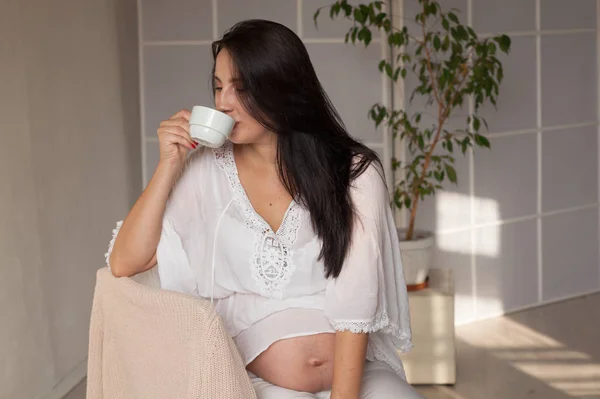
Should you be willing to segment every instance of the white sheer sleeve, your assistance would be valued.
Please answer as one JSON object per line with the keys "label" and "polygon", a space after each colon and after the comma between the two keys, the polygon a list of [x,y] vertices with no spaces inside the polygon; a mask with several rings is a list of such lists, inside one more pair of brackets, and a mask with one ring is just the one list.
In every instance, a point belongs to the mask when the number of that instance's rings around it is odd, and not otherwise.
{"label": "white sheer sleeve", "polygon": [[407,295],[399,249],[398,239],[392,212],[389,204],[388,193],[382,174],[376,166],[372,165],[352,184],[352,197],[357,214],[357,219],[354,224],[351,244],[342,271],[338,277],[330,280],[327,288],[325,312],[335,330],[342,331],[350,331],[356,333],[370,333],[379,332],[389,334],[400,340],[398,349],[410,350],[410,324]]}
{"label": "white sheer sleeve", "polygon": [[[172,189],[168,199],[162,223],[160,239],[157,248],[158,273],[161,281],[161,288],[193,294],[197,294],[196,279],[190,268],[190,264],[182,243],[185,237],[189,236],[190,225],[197,224],[201,218],[199,204],[202,204],[201,192],[198,188],[198,182],[202,169],[202,159],[206,152],[205,147],[201,147],[189,156],[179,178]],[[110,270],[110,257],[123,222],[119,221],[112,233],[112,238],[109,243],[108,250],[105,254],[106,264]]]}

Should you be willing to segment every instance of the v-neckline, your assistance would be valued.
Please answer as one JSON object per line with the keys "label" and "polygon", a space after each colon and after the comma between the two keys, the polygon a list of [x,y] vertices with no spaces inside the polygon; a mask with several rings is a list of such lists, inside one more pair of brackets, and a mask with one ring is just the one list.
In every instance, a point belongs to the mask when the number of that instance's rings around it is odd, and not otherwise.
{"label": "v-neckline", "polygon": [[225,145],[226,145],[227,156],[230,157],[232,170],[232,175],[235,180],[233,183],[239,187],[239,193],[244,201],[246,202],[246,205],[260,222],[267,228],[269,232],[275,235],[279,235],[283,230],[289,213],[296,203],[293,197],[292,198],[284,214],[280,224],[275,231],[268,222],[257,212],[249,198],[245,189],[241,182],[235,158],[233,143],[228,141]]}

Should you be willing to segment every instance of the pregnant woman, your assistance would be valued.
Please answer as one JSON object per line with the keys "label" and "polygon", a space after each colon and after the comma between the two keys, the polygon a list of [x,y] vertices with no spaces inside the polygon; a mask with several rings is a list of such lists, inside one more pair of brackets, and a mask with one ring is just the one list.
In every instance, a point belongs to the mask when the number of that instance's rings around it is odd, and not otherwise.
{"label": "pregnant woman", "polygon": [[290,29],[271,21],[251,20],[238,23],[212,45],[214,60],[212,79],[215,107],[237,121],[228,142],[217,150],[199,146],[189,135],[189,111],[181,110],[159,125],[160,161],[151,180],[120,227],[108,255],[110,269],[115,276],[132,276],[157,266],[162,288],[210,299],[221,316],[246,365],[259,398],[421,399],[405,380],[404,371],[396,349],[410,349],[410,324],[406,291],[397,237],[382,168],[376,153],[350,137],[319,82],[302,41]]}

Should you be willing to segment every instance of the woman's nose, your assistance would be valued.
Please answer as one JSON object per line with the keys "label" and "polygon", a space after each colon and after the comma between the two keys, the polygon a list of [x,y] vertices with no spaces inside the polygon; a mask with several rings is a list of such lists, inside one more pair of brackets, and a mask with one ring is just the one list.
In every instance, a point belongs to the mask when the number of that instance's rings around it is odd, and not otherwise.
{"label": "woman's nose", "polygon": [[224,88],[219,92],[217,92],[216,104],[219,111],[227,113],[232,111],[235,100],[235,92],[230,88]]}

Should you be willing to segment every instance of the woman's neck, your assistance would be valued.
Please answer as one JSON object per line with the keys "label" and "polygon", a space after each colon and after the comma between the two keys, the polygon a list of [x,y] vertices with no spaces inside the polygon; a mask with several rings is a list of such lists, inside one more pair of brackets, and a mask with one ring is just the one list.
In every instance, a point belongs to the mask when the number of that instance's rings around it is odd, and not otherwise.
{"label": "woman's neck", "polygon": [[242,155],[246,161],[256,167],[274,167],[277,163],[277,149],[276,140],[270,140],[265,142],[240,145],[238,149],[238,154]]}

